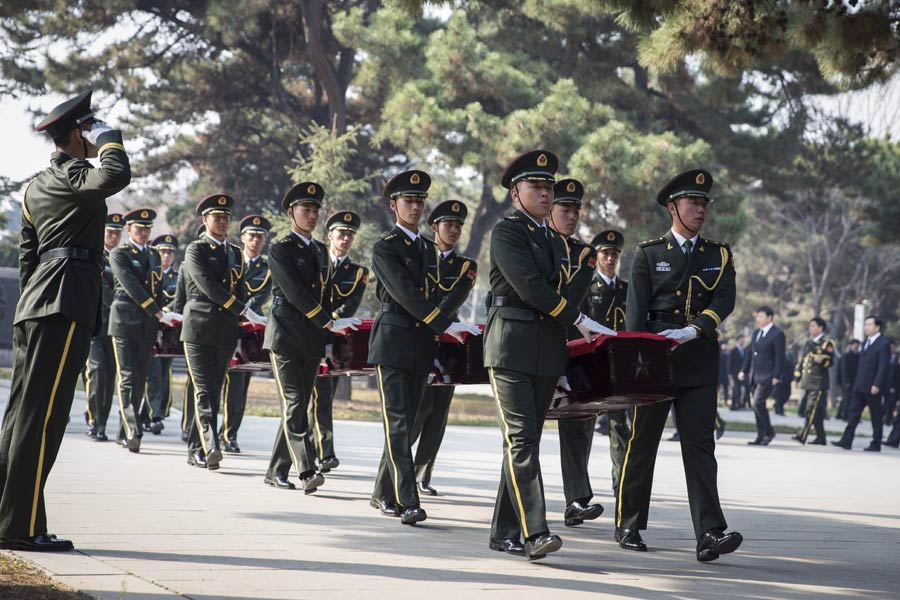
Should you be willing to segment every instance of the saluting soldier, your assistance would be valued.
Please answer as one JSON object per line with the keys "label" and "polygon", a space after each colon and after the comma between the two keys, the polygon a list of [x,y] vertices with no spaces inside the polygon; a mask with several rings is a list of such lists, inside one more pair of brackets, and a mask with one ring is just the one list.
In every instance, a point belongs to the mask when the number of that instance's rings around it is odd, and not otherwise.
{"label": "saluting soldier", "polygon": [[[148,377],[147,394],[142,405],[141,417],[144,424],[150,424],[143,429],[157,435],[164,429],[163,419],[168,417],[171,404],[171,379],[172,357],[152,357]],[[177,238],[170,233],[156,237],[150,244],[160,255],[162,275],[159,283],[160,297],[164,312],[173,311],[172,307],[177,291],[178,271],[174,267],[175,255],[178,245]]]}
{"label": "saluting soldier", "polygon": [[[106,199],[128,186],[132,174],[120,133],[95,118],[90,108],[90,90],[57,106],[35,129],[47,132],[56,145],[49,167],[30,182],[23,193],[20,238],[20,295],[14,318],[12,380],[0,440],[0,548],[26,550],[72,550],[73,542],[48,534],[43,489],[60,447],[67,422],[77,380],[88,356],[92,332],[100,331],[104,229],[107,212]],[[101,167],[95,168],[85,159],[99,157]]]}
{"label": "saluting soldier", "polygon": [[[183,391],[182,411],[181,434],[181,441],[187,443],[189,438],[190,426],[194,419],[194,387],[189,371],[186,376]],[[175,297],[171,306],[172,310],[180,314],[183,314],[187,299],[186,282],[188,278],[186,270],[182,267],[178,272],[176,282],[176,290]],[[205,225],[201,223],[196,231],[196,238],[202,238],[206,230]]]}
{"label": "saluting soldier", "polygon": [[562,540],[549,532],[539,458],[540,439],[547,410],[559,378],[565,374],[568,361],[567,328],[574,325],[583,336],[590,337],[590,332],[616,334],[582,314],[577,304],[566,301],[567,247],[563,238],[548,228],[546,220],[551,209],[558,158],[547,150],[535,150],[521,155],[511,162],[501,177],[502,186],[508,189],[517,210],[499,222],[493,230],[490,247],[490,273],[491,291],[484,343],[485,362],[497,403],[504,450],[501,475],[489,543],[489,549],[525,556],[531,560],[542,558],[562,547]]}
{"label": "saluting soldier", "polygon": [[816,438],[810,443],[816,445],[827,445],[824,423],[829,385],[829,370],[833,364],[836,346],[833,340],[825,336],[827,325],[823,318],[815,317],[808,324],[809,337],[797,362],[794,378],[804,392],[804,400],[807,404],[806,423],[793,438],[803,444],[807,444],[807,439],[811,428],[815,427]]}
{"label": "saluting soldier", "polygon": [[161,272],[161,260],[157,250],[149,246],[148,241],[156,214],[152,209],[140,208],[123,215],[130,240],[110,252],[110,261],[115,281],[115,292],[110,311],[109,332],[112,336],[119,393],[120,423],[117,442],[133,453],[139,452],[143,432],[140,417],[142,399],[146,390],[153,345],[156,339],[160,321],[168,326],[181,320],[180,314],[162,311]]}
{"label": "saluting soldier", "polygon": [[107,214],[104,235],[103,263],[100,324],[98,333],[91,338],[88,359],[85,371],[86,381],[87,411],[86,415],[89,427],[86,435],[97,441],[109,441],[106,432],[106,425],[111,408],[115,385],[115,362],[112,345],[112,340],[108,333],[109,312],[114,293],[114,279],[109,262],[109,254],[120,242],[124,225],[121,213]]}
{"label": "saluting soldier", "polygon": [[[331,274],[328,295],[329,293],[333,318],[337,319],[354,317],[361,303],[368,281],[369,269],[352,261],[348,256],[361,223],[360,216],[352,211],[342,210],[334,213],[326,221],[327,236],[329,241],[329,256],[331,263]],[[335,452],[333,426],[333,403],[337,382],[334,377],[317,377],[310,408],[309,418],[313,425],[313,439],[315,446],[317,460],[322,474],[338,467],[340,463]],[[334,335],[330,335],[328,344],[332,343]]]}
{"label": "saluting soldier", "polygon": [[[243,247],[244,275],[244,301],[254,311],[261,315],[272,296],[271,275],[266,257],[262,255],[271,224],[264,216],[253,214],[242,219],[239,225]],[[240,453],[237,437],[246,407],[247,397],[252,373],[245,371],[230,371],[226,373],[224,396],[224,416],[219,435],[223,450],[230,453]]]}
{"label": "saluting soldier", "polygon": [[[458,320],[458,312],[468,297],[474,285],[477,274],[477,262],[455,252],[467,214],[467,208],[462,202],[450,200],[441,203],[429,215],[427,222],[435,236],[434,240],[440,255],[435,294],[439,309],[453,320]],[[455,386],[444,385],[426,386],[414,426],[413,439],[419,438],[414,461],[418,490],[420,494],[436,496],[437,492],[430,484],[433,468],[445,431]],[[452,367],[439,345],[435,365],[438,369],[448,369]]]}
{"label": "saluting soldier", "polygon": [[462,333],[481,334],[477,327],[454,321],[439,309],[435,291],[440,253],[434,243],[421,236],[418,230],[431,180],[427,173],[415,169],[400,173],[387,182],[383,193],[396,217],[396,226],[375,244],[373,251],[373,272],[377,280],[376,294],[382,305],[374,323],[369,345],[369,361],[375,365],[385,433],[385,445],[370,504],[384,515],[400,517],[403,524],[412,524],[425,520],[428,514],[420,507],[411,448],[417,411],[423,395],[428,373],[433,367],[439,335],[445,331],[462,341]]}
{"label": "saluting soldier", "polygon": [[627,299],[626,322],[629,331],[647,331],[668,337],[679,344],[673,351],[673,373],[678,392],[675,401],[634,408],[631,436],[627,445],[617,496],[615,540],[625,549],[647,551],[639,531],[647,528],[653,471],[658,447],[669,410],[673,404],[678,419],[689,504],[697,541],[697,560],[705,562],[736,550],[743,540],[739,532],[724,533],[727,526],[718,497],[714,432],[716,419],[719,346],[716,328],[733,311],[736,293],[733,258],[729,245],[700,238],[699,233],[706,219],[713,180],[707,171],[696,169],[677,175],[661,189],[657,196],[658,203],[666,208],[671,218],[671,230],[663,237],[639,244],[632,267]]}
{"label": "saluting soldier", "polygon": [[[617,275],[617,269],[624,244],[624,234],[615,230],[605,230],[596,235],[590,243],[598,252],[597,269],[593,276],[588,303],[584,307],[585,312],[599,322],[616,331],[625,330],[626,303],[628,284]],[[609,445],[612,481],[614,496],[618,495],[619,480],[627,442],[630,437],[629,421],[633,412],[629,409],[602,415],[599,420],[599,431],[610,437]]]}
{"label": "saluting soldier", "polygon": [[188,439],[188,464],[216,471],[222,459],[217,426],[218,406],[226,373],[240,334],[240,320],[242,316],[252,323],[265,324],[266,320],[242,302],[244,269],[240,250],[226,239],[235,199],[226,194],[213,194],[200,201],[196,209],[203,221],[205,231],[202,236],[187,247],[182,268],[185,273],[185,290],[187,295],[181,339],[184,343],[186,363],[193,386],[194,418],[191,422]]}
{"label": "saluting soldier", "polygon": [[[584,191],[583,183],[574,179],[563,179],[556,182],[549,222],[550,227],[562,237],[566,245],[566,255],[564,261],[566,283],[565,299],[574,306],[583,306],[588,295],[596,264],[596,250],[574,236],[578,226]],[[592,504],[593,492],[589,480],[588,465],[594,432],[595,418],[581,419],[562,419],[558,421],[562,478],[566,505],[564,520],[565,526],[576,526],[587,520],[597,519],[603,512],[603,506],[598,503]],[[571,340],[582,336],[575,328],[569,328],[567,338]]]}
{"label": "saluting soldier", "polygon": [[329,331],[337,333],[356,328],[360,321],[352,318],[332,319],[328,285],[331,275],[331,266],[325,245],[313,238],[324,191],[320,183],[302,182],[291,187],[282,199],[282,206],[291,222],[291,232],[271,247],[269,261],[273,283],[273,297],[263,346],[269,350],[281,405],[282,421],[277,434],[269,466],[264,481],[267,485],[282,489],[296,489],[288,479],[291,467],[297,471],[305,494],[313,494],[324,482],[324,477],[316,468],[314,446],[307,411],[321,360],[324,356]]}

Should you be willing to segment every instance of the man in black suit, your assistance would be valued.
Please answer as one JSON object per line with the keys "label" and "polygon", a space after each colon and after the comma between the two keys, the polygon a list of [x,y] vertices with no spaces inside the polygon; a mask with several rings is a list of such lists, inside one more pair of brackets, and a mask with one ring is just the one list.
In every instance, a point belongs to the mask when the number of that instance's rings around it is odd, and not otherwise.
{"label": "man in black suit", "polygon": [[866,337],[860,357],[859,365],[853,387],[853,394],[848,413],[848,423],[840,440],[831,444],[850,450],[856,428],[860,420],[863,409],[868,405],[873,431],[873,438],[871,444],[864,451],[881,452],[883,428],[881,397],[889,382],[890,366],[890,344],[882,334],[883,324],[882,320],[875,316],[868,316],[863,324]]}
{"label": "man in black suit", "polygon": [[785,335],[774,323],[774,312],[771,307],[761,306],[756,310],[755,319],[757,328],[752,335],[749,351],[745,353],[742,369],[738,374],[739,380],[744,381],[749,378],[750,385],[754,386],[753,407],[756,414],[757,436],[749,445],[768,445],[776,435],[771,423],[766,401],[780,381],[784,371],[785,351]]}
{"label": "man in black suit", "polygon": [[860,355],[860,350],[861,344],[859,340],[853,339],[850,343],[847,351],[841,358],[839,364],[839,372],[838,377],[841,388],[841,400],[837,410],[836,418],[846,420],[848,409],[852,395],[852,390],[858,368]]}
{"label": "man in black suit", "polygon": [[729,350],[727,363],[728,367],[728,373],[731,380],[731,410],[743,410],[747,401],[746,395],[747,389],[746,382],[739,380],[738,375],[742,369],[745,353],[745,338],[742,336],[736,339],[733,347]]}

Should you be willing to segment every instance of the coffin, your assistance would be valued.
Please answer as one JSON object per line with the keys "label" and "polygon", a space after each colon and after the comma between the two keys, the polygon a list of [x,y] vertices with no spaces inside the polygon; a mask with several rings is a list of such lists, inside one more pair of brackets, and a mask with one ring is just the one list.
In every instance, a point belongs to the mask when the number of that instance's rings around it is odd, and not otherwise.
{"label": "coffin", "polygon": [[619,332],[616,337],[599,336],[590,342],[578,340],[569,343],[570,360],[567,369],[567,379],[572,391],[556,393],[547,415],[547,419],[576,419],[593,417],[600,414],[622,410],[631,406],[657,403],[673,399],[677,393],[673,378],[671,349],[673,344],[671,340],[654,334],[634,332]]}
{"label": "coffin", "polygon": [[184,346],[180,339],[182,328],[182,323],[171,326],[160,323],[158,331],[157,338],[152,350],[152,355],[160,357],[184,357]]}
{"label": "coffin", "polygon": [[246,322],[241,324],[241,333],[229,369],[237,371],[248,371],[255,372],[272,370],[269,352],[263,349],[265,330],[265,325],[257,325]]}

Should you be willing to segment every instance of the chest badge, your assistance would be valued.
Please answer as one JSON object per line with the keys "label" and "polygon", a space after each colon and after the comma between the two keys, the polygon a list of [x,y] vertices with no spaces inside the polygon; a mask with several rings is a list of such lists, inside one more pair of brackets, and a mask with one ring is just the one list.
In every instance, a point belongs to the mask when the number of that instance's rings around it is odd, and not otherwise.
{"label": "chest badge", "polygon": [[656,271],[659,272],[669,272],[671,271],[671,267],[670,263],[663,261],[656,263]]}

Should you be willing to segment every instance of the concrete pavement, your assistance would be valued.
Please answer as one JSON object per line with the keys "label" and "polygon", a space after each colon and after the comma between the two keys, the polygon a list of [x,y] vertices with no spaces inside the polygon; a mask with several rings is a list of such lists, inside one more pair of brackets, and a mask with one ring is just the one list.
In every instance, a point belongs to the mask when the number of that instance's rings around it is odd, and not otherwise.
{"label": "concrete pavement", "polygon": [[[679,446],[663,441],[656,468],[650,529],[643,534],[652,551],[643,554],[621,551],[614,542],[607,438],[597,436],[591,461],[592,483],[606,513],[597,520],[573,529],[562,526],[563,501],[557,432],[545,431],[542,459],[551,528],[565,539],[563,550],[535,564],[486,549],[501,456],[501,434],[493,427],[449,427],[432,483],[443,495],[422,501],[430,519],[414,528],[378,514],[367,505],[383,440],[380,423],[336,422],[336,442],[341,464],[315,496],[265,487],[262,480],[278,421],[273,418],[247,417],[241,431],[242,456],[227,455],[218,473],[189,467],[174,417],[161,436],[146,435],[139,456],[110,443],[96,443],[82,435],[84,399],[79,395],[73,407],[71,424],[46,490],[51,531],[74,540],[78,551],[60,554],[14,553],[44,568],[56,579],[96,597],[146,600],[179,597],[202,599],[388,598],[503,597],[529,598],[568,597],[663,599],[784,598],[896,598],[900,571],[900,453],[888,447],[880,456],[857,451],[801,446],[781,435],[767,448],[746,446],[751,434],[726,434],[718,446],[720,495],[729,525],[747,538],[739,552],[706,565],[696,562]],[[0,388],[0,402],[5,405],[8,383]]]}

